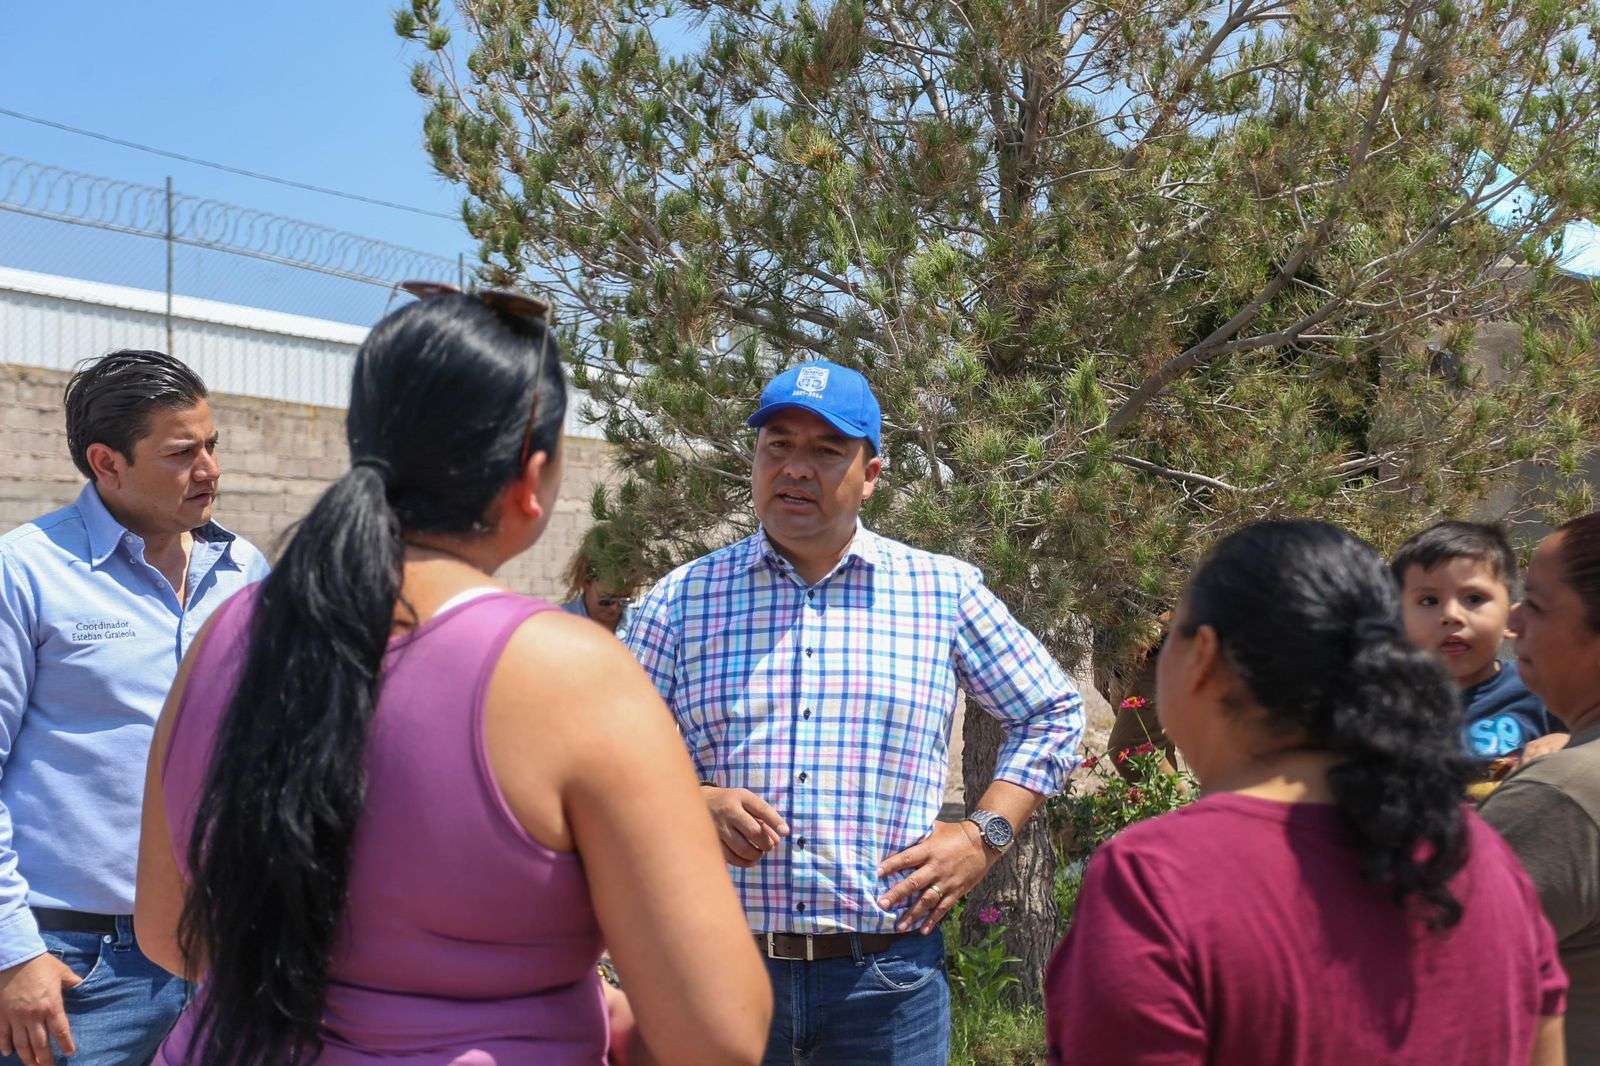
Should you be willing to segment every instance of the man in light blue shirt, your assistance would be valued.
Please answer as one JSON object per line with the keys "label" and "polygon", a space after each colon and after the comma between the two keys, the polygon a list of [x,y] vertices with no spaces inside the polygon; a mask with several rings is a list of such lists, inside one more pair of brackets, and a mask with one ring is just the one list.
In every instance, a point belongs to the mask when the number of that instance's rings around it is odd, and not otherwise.
{"label": "man in light blue shirt", "polygon": [[268,572],[263,555],[210,519],[220,480],[216,433],[202,381],[180,361],[157,352],[118,350],[74,374],[64,393],[69,450],[88,481],[74,502],[0,537],[0,1063],[47,1064],[64,1052],[76,1066],[147,1063],[188,997],[187,986],[145,960],[134,938],[131,920],[144,776],[154,725],[186,649],[209,614],[233,593]]}

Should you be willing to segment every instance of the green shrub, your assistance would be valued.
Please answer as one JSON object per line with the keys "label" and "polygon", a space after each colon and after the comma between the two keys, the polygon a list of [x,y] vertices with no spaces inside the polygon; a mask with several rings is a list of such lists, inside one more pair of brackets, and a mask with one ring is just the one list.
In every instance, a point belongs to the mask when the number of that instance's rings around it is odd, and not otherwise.
{"label": "green shrub", "polygon": [[[978,942],[953,947],[948,956],[952,1001],[951,1066],[1034,1066],[1045,1063],[1043,1011],[1035,1006],[1019,1010],[1006,1002],[1004,992],[1018,981],[1012,970],[1019,960],[1007,954],[1002,939],[1002,927],[998,913],[980,915],[987,930]],[[960,904],[946,923],[947,930],[960,929]]]}
{"label": "green shrub", "polygon": [[[1124,751],[1089,756],[1084,763],[1096,785],[1091,792],[1076,784],[1071,790],[1049,801],[1045,809],[1058,844],[1059,865],[1055,889],[1063,934],[1071,922],[1083,873],[1094,850],[1128,825],[1178,809],[1193,799],[1198,791],[1194,777],[1185,771],[1169,772],[1162,768],[1163,752],[1148,742]],[[1119,764],[1129,771],[1126,778],[1114,768]]]}

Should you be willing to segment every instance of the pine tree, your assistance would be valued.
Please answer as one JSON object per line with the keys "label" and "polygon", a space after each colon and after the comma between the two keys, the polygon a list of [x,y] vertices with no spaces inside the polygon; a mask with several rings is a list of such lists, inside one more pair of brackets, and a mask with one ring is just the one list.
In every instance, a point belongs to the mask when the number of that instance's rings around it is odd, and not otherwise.
{"label": "pine tree", "polygon": [[[658,572],[750,530],[748,413],[763,381],[779,367],[820,355],[864,369],[884,402],[886,478],[864,517],[883,533],[974,561],[1019,616],[1069,661],[1089,647],[1110,668],[1150,641],[1196,555],[1220,532],[1260,516],[1316,514],[1388,546],[1434,516],[1465,513],[1495,490],[1513,514],[1564,513],[1594,506],[1581,467],[1600,434],[1594,339],[1595,294],[1557,269],[1565,224],[1599,210],[1596,0],[1142,0],[841,0],[828,8],[790,0],[463,0],[447,15],[435,0],[412,0],[395,29],[425,47],[411,82],[429,104],[423,135],[438,173],[464,187],[463,223],[481,243],[484,280],[533,286],[556,297],[576,382],[591,392],[630,479],[599,511],[648,537],[637,549]],[[1050,841],[1035,825],[971,902],[1003,905],[1029,997],[1055,933]],[[1515,323],[1522,336],[1491,377],[1466,358],[1483,323]],[[968,722],[968,785],[987,778],[998,736],[986,715]]]}

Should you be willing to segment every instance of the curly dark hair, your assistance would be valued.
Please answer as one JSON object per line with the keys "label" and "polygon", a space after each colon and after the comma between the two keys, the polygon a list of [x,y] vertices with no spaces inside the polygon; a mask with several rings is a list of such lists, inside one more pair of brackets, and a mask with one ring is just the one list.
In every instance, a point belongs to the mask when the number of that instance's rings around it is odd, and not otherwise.
{"label": "curly dark hair", "polygon": [[1336,806],[1360,854],[1365,878],[1391,889],[1398,904],[1421,907],[1431,928],[1446,928],[1459,922],[1462,910],[1448,883],[1466,862],[1468,849],[1462,801],[1473,768],[1460,746],[1461,711],[1457,692],[1439,663],[1403,638],[1398,592],[1383,559],[1367,544],[1331,524],[1304,520],[1262,522],[1243,527],[1217,544],[1190,580],[1179,628],[1187,636],[1208,625],[1215,631],[1223,654],[1267,717],[1268,729],[1338,757],[1328,775]]}

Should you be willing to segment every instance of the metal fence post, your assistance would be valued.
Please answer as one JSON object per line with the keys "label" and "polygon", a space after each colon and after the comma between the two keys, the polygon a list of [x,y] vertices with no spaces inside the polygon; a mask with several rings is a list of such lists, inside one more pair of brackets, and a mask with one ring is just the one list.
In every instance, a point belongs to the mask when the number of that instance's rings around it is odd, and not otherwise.
{"label": "metal fence post", "polygon": [[167,343],[166,347],[168,355],[175,355],[173,309],[174,271],[174,230],[173,185],[172,177],[168,176],[165,183],[165,249],[166,253],[165,274],[165,319]]}
{"label": "metal fence post", "polygon": [[464,253],[458,253],[458,289],[466,290],[464,260]]}

